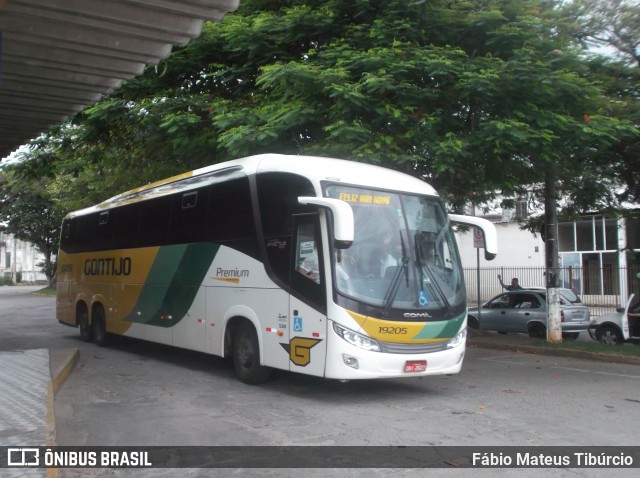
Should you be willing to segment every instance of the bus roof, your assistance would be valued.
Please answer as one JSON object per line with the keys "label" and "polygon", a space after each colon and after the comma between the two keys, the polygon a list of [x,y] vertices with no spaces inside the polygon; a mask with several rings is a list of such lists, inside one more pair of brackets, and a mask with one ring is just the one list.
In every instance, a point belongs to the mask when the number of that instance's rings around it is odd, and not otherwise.
{"label": "bus roof", "polygon": [[272,154],[267,154],[243,159],[238,161],[255,160],[254,173],[284,171],[301,175],[306,177],[316,186],[316,190],[320,192],[320,181],[329,181],[384,189],[399,190],[420,194],[437,195],[435,189],[423,181],[409,175],[375,165],[346,160],[322,157]]}
{"label": "bus roof", "polygon": [[99,210],[103,210],[153,197],[159,196],[205,184],[207,180],[236,174],[251,175],[266,172],[287,172],[304,176],[312,182],[318,194],[321,194],[321,181],[327,181],[373,188],[404,191],[410,193],[437,196],[435,189],[425,182],[406,174],[378,166],[352,161],[324,157],[272,154],[262,154],[211,165],[152,183],[127,191],[88,208],[70,213],[68,217],[83,215]]}

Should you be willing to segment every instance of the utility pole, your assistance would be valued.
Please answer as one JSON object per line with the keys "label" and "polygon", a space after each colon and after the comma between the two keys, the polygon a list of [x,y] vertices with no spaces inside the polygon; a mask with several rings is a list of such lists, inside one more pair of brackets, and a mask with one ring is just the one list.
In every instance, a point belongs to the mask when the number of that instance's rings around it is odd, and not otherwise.
{"label": "utility pole", "polygon": [[555,173],[553,165],[549,165],[545,177],[545,243],[546,265],[547,309],[547,341],[550,343],[562,343],[561,312],[560,306],[559,287],[560,273],[558,252],[557,223],[556,180]]}

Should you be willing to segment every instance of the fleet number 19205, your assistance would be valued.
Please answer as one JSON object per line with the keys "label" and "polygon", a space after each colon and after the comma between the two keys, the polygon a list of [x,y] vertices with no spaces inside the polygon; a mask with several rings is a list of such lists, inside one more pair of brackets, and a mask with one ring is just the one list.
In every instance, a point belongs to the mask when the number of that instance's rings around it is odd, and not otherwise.
{"label": "fleet number 19205", "polygon": [[406,327],[395,327],[383,326],[379,327],[379,334],[385,334],[402,335],[407,334],[408,330]]}

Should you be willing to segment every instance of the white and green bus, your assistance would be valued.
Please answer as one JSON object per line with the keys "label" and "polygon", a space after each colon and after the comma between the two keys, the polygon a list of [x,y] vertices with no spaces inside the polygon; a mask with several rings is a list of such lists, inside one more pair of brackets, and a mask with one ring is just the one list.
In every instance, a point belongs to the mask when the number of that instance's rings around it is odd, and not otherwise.
{"label": "white and green bus", "polygon": [[239,380],[252,385],[266,380],[273,368],[341,380],[450,374],[460,371],[465,351],[467,303],[460,261],[450,221],[473,225],[484,231],[486,257],[496,255],[496,234],[492,223],[475,217],[448,215],[435,190],[423,181],[398,172],[366,164],[328,158],[264,154],[206,167],[120,194],[93,207],[71,213],[63,220],[58,264],[57,321],[80,329],[81,338],[103,345],[112,333],[232,358]]}

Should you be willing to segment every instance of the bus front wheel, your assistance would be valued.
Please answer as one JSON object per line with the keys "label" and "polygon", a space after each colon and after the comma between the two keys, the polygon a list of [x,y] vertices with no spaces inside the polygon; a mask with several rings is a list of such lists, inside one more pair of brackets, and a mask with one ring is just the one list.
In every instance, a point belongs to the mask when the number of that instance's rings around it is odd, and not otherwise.
{"label": "bus front wheel", "polygon": [[244,383],[252,385],[265,382],[270,376],[270,369],[260,364],[260,355],[259,344],[257,334],[255,329],[251,323],[247,321],[243,321],[236,330],[234,335],[233,358],[234,366],[237,377]]}

